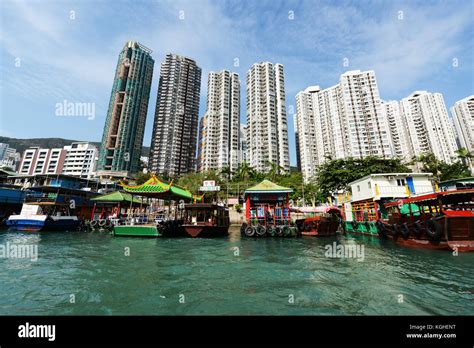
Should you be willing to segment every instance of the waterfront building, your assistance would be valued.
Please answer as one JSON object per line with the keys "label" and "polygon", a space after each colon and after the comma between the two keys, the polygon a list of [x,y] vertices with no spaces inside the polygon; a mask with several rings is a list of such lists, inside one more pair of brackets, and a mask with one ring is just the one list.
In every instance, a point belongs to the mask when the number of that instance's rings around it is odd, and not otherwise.
{"label": "waterfront building", "polygon": [[451,110],[454,125],[460,147],[464,148],[471,152],[474,152],[474,95],[471,95],[455,103]]}
{"label": "waterfront building", "polygon": [[269,161],[282,167],[284,172],[289,172],[290,163],[289,158],[288,140],[287,119],[285,101],[284,72],[282,64],[273,64],[269,62],[262,62],[253,65],[247,74],[247,153],[249,165],[256,170],[264,172],[270,170]]}
{"label": "waterfront building", "polygon": [[139,170],[141,153],[151,85],[152,81],[154,61],[151,56],[151,50],[137,42],[129,41],[125,45],[119,56],[103,134],[98,163],[98,176],[105,176],[128,177]]}
{"label": "waterfront building", "polygon": [[225,70],[218,72],[210,72],[208,80],[207,105],[207,109],[205,114],[200,121],[199,132],[198,159],[198,171],[206,171],[214,169],[218,170],[223,168],[228,167],[233,171],[237,169],[240,161],[239,154],[240,110],[240,83],[238,74]]}
{"label": "waterfront building", "polygon": [[169,53],[161,65],[160,76],[150,152],[149,167],[152,172],[175,176],[196,170],[196,153],[201,75],[201,70],[193,59]]}
{"label": "waterfront building", "polygon": [[360,158],[374,156],[389,158],[394,156],[389,126],[379,93],[374,72],[356,70],[347,72],[341,75],[339,84],[323,90],[318,86],[312,86],[297,94],[296,99],[297,108],[295,123],[298,158],[298,165],[306,182],[312,179],[316,173],[317,167],[329,158],[336,159],[351,157]]}
{"label": "waterfront building", "polygon": [[75,142],[70,145],[64,147],[66,154],[64,163],[62,171],[62,174],[84,178],[92,178],[95,173],[98,153],[98,149],[93,145],[87,142]]}
{"label": "waterfront building", "polygon": [[19,174],[24,175],[47,174],[58,174],[62,173],[64,163],[67,151],[65,149],[61,148],[46,149],[37,147],[32,147],[25,150],[22,157],[19,168]]}
{"label": "waterfront building", "polygon": [[411,158],[424,153],[433,153],[437,159],[450,163],[456,155],[457,146],[452,125],[450,122],[442,94],[438,93],[430,93],[426,91],[415,91],[406,98],[402,99],[400,103],[400,110],[406,122],[408,138],[408,149],[409,153],[407,158]]}

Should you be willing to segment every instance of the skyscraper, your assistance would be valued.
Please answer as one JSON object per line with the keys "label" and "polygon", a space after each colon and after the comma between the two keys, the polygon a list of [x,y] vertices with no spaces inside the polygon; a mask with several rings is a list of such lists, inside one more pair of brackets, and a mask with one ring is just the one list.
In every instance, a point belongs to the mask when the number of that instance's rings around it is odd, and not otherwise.
{"label": "skyscraper", "polygon": [[192,59],[174,54],[168,54],[161,66],[160,76],[157,99],[150,152],[149,165],[150,170],[159,174],[164,174],[175,176],[195,170],[196,165],[195,161],[198,127],[198,121],[201,75],[201,70]]}
{"label": "skyscraper", "polygon": [[137,42],[129,41],[125,45],[119,56],[103,134],[98,163],[98,175],[126,177],[139,170],[140,157],[143,140],[150,90],[152,81],[154,61],[151,56],[151,50]]}
{"label": "skyscraper", "polygon": [[247,74],[247,141],[249,165],[253,168],[259,171],[268,171],[270,167],[268,162],[274,163],[282,167],[285,172],[289,172],[289,160],[288,137],[283,66],[280,64],[273,64],[269,62],[262,62],[253,65]]}
{"label": "skyscraper", "polygon": [[207,110],[200,123],[200,127],[198,153],[198,171],[207,171],[213,169],[221,169],[228,166],[233,172],[238,168],[239,160],[240,104],[240,83],[238,74],[224,70],[220,72],[210,72],[208,82],[207,105]]}
{"label": "skyscraper", "polygon": [[409,145],[409,136],[408,134],[406,120],[403,116],[400,111],[400,106],[398,101],[390,101],[382,101],[382,110],[386,115],[389,128],[389,133],[391,138],[393,154],[397,157],[409,161],[411,160],[410,156]]}
{"label": "skyscraper", "polygon": [[425,153],[433,153],[437,159],[451,163],[457,149],[453,127],[449,119],[442,94],[438,93],[430,93],[426,91],[415,91],[409,96],[401,100],[400,105],[400,111],[405,119],[407,127],[409,139],[409,158]]}
{"label": "skyscraper", "polygon": [[453,120],[460,146],[470,151],[470,152],[474,151],[474,95],[471,95],[455,103],[451,110]]}
{"label": "skyscraper", "polygon": [[347,72],[341,76],[339,84],[323,90],[318,86],[309,87],[305,90],[297,93],[296,100],[295,132],[297,142],[296,146],[298,153],[298,165],[301,169],[304,179],[308,181],[315,176],[317,169],[328,157],[335,159],[351,157],[362,158],[369,156],[389,157],[393,155],[391,142],[386,115],[382,108],[374,72],[370,71],[362,72],[358,70]]}

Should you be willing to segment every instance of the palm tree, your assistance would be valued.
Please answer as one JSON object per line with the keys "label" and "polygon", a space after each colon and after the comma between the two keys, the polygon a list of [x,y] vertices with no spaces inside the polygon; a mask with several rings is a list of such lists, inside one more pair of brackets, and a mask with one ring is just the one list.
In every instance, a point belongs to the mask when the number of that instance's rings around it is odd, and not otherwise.
{"label": "palm tree", "polygon": [[245,161],[240,164],[240,165],[235,176],[235,178],[239,180],[240,181],[246,181],[250,179],[254,176],[254,171],[246,161]]}
{"label": "palm tree", "polygon": [[230,167],[231,166],[226,166],[221,169],[219,174],[223,176],[228,181],[230,181],[232,176],[234,174]]}
{"label": "palm tree", "polygon": [[266,164],[269,168],[267,174],[273,182],[274,181],[275,181],[277,177],[282,171],[284,168],[277,163],[271,162],[272,161],[267,161]]}
{"label": "palm tree", "polygon": [[455,151],[458,159],[459,158],[466,168],[467,167],[471,175],[472,175],[472,159],[474,158],[474,154],[465,148],[461,148]]}

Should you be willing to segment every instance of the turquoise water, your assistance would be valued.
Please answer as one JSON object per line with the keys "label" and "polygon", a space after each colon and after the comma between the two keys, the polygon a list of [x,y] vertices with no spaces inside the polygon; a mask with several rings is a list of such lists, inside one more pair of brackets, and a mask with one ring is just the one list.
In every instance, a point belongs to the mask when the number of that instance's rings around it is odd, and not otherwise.
{"label": "turquoise water", "polygon": [[[310,237],[287,239],[241,239],[238,229],[233,229],[230,237],[221,239],[152,239],[113,237],[104,233],[40,233],[0,232],[0,244],[24,243],[38,246],[38,260],[0,258],[0,315],[7,315],[196,315],[257,314],[282,315],[432,315],[437,314],[470,315],[474,314],[474,253],[465,253],[455,257],[449,252],[410,249],[367,238],[353,240],[343,237],[318,238]],[[325,246],[334,242],[341,243],[364,243],[364,260],[331,258],[325,257]],[[72,293],[75,297],[75,303],[70,302]]]}

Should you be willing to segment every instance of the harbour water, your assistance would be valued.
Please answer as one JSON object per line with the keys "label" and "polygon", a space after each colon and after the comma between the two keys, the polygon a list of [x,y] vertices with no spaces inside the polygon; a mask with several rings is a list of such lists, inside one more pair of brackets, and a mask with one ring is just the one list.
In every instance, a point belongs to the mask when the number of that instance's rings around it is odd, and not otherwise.
{"label": "harbour water", "polygon": [[[252,239],[241,238],[238,228],[232,228],[229,238],[213,239],[171,239],[121,238],[98,232],[28,233],[0,231],[0,245],[19,243],[38,246],[38,260],[10,258],[0,258],[0,315],[436,315],[474,315],[474,253],[462,253],[454,257],[451,252],[410,249],[373,239],[363,238],[350,239],[346,237],[274,239],[270,238]],[[326,257],[326,245],[339,244],[364,243],[364,260]]]}

